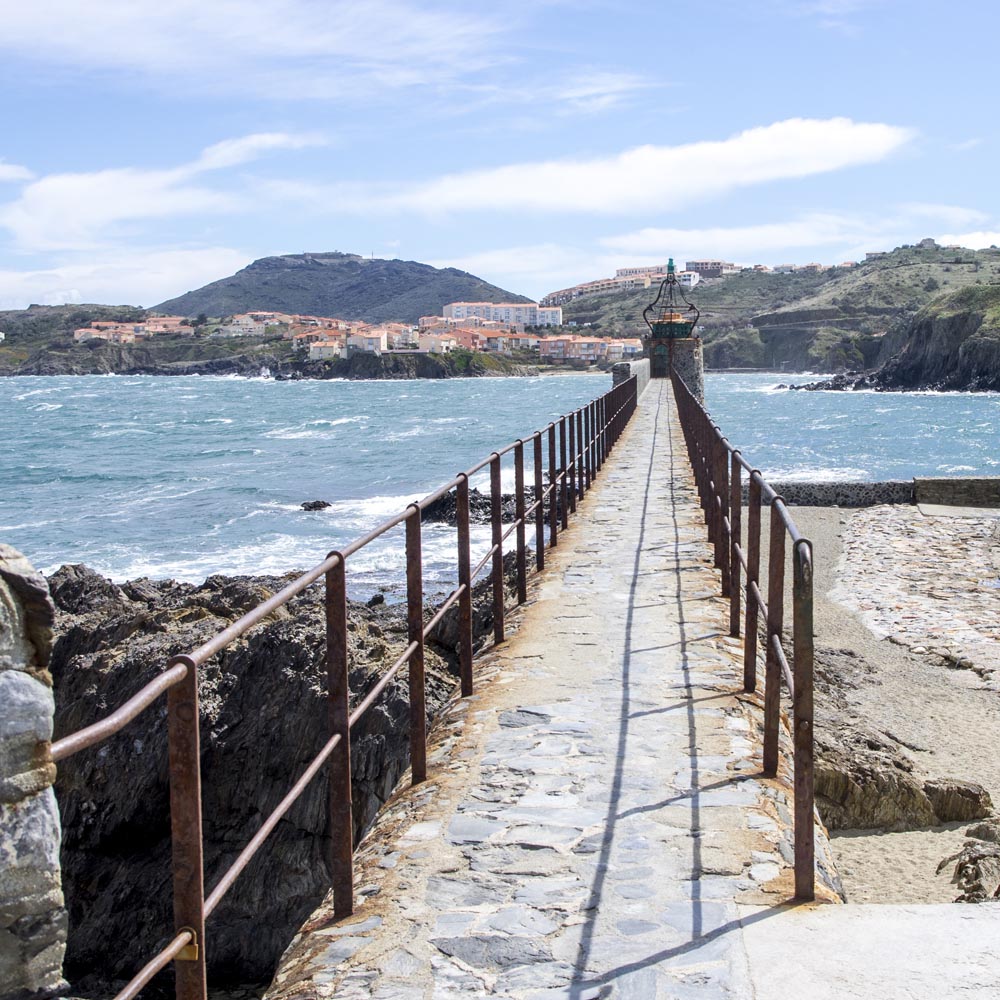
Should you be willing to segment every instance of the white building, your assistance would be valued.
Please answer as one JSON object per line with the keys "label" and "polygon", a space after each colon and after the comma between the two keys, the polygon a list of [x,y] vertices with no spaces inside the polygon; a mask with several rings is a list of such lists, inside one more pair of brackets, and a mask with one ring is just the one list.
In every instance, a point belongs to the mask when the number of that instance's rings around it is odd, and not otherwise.
{"label": "white building", "polygon": [[558,307],[543,307],[535,303],[454,302],[445,306],[443,312],[444,318],[462,321],[475,318],[490,321],[497,321],[514,326],[553,326],[562,324],[562,310]]}
{"label": "white building", "polygon": [[321,340],[309,344],[309,360],[323,360],[336,359],[343,356],[343,347],[341,342],[336,340]]}
{"label": "white building", "polygon": [[347,338],[347,345],[350,350],[379,354],[388,350],[387,337],[387,330],[383,330],[362,334],[353,334]]}

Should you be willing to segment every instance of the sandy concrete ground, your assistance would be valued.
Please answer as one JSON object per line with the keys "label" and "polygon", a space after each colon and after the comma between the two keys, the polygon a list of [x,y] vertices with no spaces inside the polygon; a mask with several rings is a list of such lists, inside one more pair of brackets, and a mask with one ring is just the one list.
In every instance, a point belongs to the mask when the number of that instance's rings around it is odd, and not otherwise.
{"label": "sandy concrete ground", "polygon": [[[813,542],[816,571],[814,611],[817,647],[849,650],[875,667],[867,681],[848,692],[850,706],[857,716],[902,743],[910,756],[932,777],[953,777],[977,782],[988,788],[995,803],[1000,804],[1000,758],[994,753],[1000,729],[1000,699],[973,671],[950,669],[933,656],[911,652],[907,647],[875,636],[860,616],[828,596],[844,572],[842,535],[860,522],[850,509],[797,507],[792,513],[802,533]],[[958,893],[950,881],[950,869],[936,876],[938,862],[961,849],[967,823],[909,832],[843,831],[832,834],[833,849],[850,902],[910,903],[951,902]],[[879,582],[893,570],[877,547],[874,557],[862,568],[877,596]],[[925,528],[941,534],[943,518]],[[946,563],[940,563],[941,579],[946,579],[949,571]],[[925,558],[936,558],[937,553],[925,549]],[[911,546],[920,552],[920,540],[916,537]],[[913,524],[918,536],[922,526],[916,519]],[[852,564],[850,575],[857,577],[858,566]]]}

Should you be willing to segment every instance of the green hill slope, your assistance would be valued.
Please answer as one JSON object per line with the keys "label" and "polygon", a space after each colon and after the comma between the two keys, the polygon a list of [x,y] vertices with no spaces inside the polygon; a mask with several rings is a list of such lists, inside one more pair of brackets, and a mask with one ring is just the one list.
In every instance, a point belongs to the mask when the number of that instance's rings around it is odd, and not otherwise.
{"label": "green hill slope", "polygon": [[[710,368],[763,367],[794,371],[874,369],[899,348],[895,338],[923,306],[941,293],[968,286],[987,286],[1000,283],[1000,250],[973,251],[962,249],[903,247],[852,268],[831,268],[821,271],[784,274],[748,271],[698,285],[689,295],[699,308],[706,363]],[[590,324],[596,331],[616,336],[638,336],[645,330],[641,310],[655,295],[655,289],[581,299],[564,306],[564,320]]]}
{"label": "green hill slope", "polygon": [[261,258],[235,274],[157,305],[157,311],[186,316],[222,316],[257,310],[328,316],[371,322],[415,322],[421,315],[439,315],[443,306],[451,301],[531,301],[454,268],[440,269],[413,261],[370,259],[350,254],[333,252]]}

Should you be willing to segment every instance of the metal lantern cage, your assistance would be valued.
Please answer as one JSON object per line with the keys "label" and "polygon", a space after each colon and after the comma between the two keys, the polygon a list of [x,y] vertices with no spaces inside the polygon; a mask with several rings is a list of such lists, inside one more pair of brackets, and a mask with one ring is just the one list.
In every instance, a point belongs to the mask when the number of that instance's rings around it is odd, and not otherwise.
{"label": "metal lantern cage", "polygon": [[667,274],[661,283],[656,299],[643,310],[643,317],[651,333],[646,339],[648,354],[651,361],[651,377],[669,377],[672,360],[673,341],[692,338],[700,315],[698,308],[686,298],[676,277],[673,258],[668,261]]}

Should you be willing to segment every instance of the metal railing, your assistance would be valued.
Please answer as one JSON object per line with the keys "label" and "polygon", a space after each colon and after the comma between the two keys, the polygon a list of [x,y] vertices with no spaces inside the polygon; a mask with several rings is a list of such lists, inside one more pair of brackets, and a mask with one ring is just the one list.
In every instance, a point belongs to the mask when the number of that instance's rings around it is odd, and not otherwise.
{"label": "metal railing", "polygon": [[[473,694],[473,583],[485,566],[491,565],[493,634],[496,644],[505,639],[504,542],[515,535],[517,604],[527,600],[527,532],[534,527],[535,565],[541,571],[545,564],[547,500],[548,545],[553,548],[636,408],[636,377],[531,435],[509,444],[326,559],[190,653],[171,657],[165,670],[109,716],[52,744],[51,758],[58,762],[115,734],[166,693],[167,701],[174,924],[174,938],[117,994],[116,1000],[132,999],[159,972],[175,962],[177,1000],[206,1000],[206,921],[283,816],[329,759],[329,811],[332,848],[331,866],[335,916],[341,918],[353,913],[353,820],[350,747],[350,731],[404,667],[408,665],[410,765],[414,785],[426,779],[426,712],[424,690],[424,641],[456,602],[459,608],[458,657],[462,697]],[[198,683],[199,670],[216,654],[321,578],[325,581],[326,653],[330,729],[327,742],[206,897],[204,890]],[[405,526],[407,646],[392,666],[356,706],[350,707],[346,570],[348,557],[401,524]],[[457,585],[425,625],[421,535],[422,511],[454,489],[457,495]],[[491,548],[474,568],[470,556],[470,477],[489,468]],[[505,528],[502,519],[502,459],[512,455],[515,483],[515,520]],[[529,453],[533,492],[529,505],[526,487],[526,449]]]}
{"label": "metal railing", "polygon": [[[801,535],[784,501],[729,442],[677,373],[671,373],[678,412],[714,552],[714,563],[721,570],[722,595],[730,601],[730,635],[741,635],[741,581],[745,572],[744,691],[755,692],[757,681],[758,630],[763,636],[765,653],[763,770],[766,777],[778,774],[782,680],[791,699],[793,748],[795,899],[815,899],[813,697],[813,567],[811,542]],[[792,665],[784,644],[786,539],[792,542]],[[766,602],[760,588],[762,505],[770,503],[769,541]],[[743,529],[743,473],[748,476],[746,541]]]}

